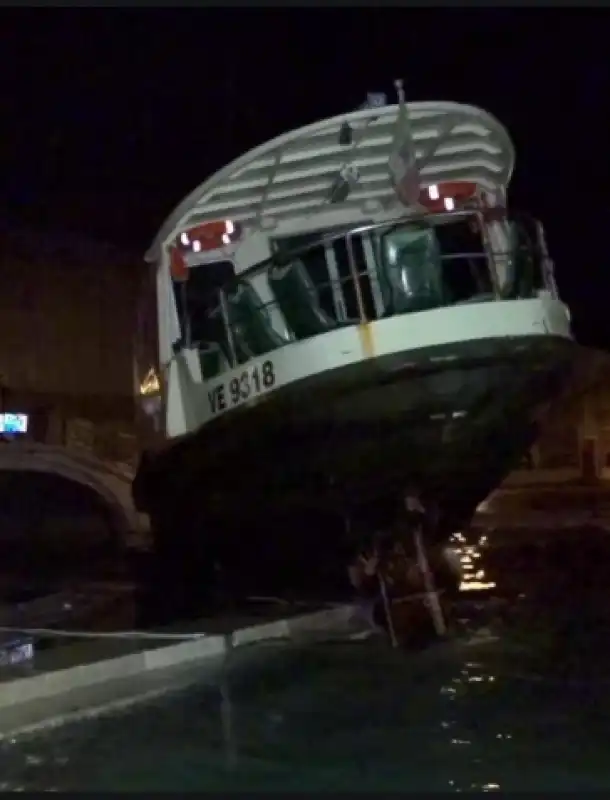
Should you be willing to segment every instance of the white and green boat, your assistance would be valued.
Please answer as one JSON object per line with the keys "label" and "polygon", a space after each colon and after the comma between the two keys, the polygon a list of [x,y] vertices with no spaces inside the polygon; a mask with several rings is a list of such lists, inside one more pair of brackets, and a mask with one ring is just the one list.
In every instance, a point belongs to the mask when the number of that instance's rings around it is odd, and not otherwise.
{"label": "white and green boat", "polygon": [[397,508],[407,482],[440,509],[436,535],[441,537],[461,528],[478,504],[512,469],[534,438],[538,418],[571,378],[577,349],[571,336],[569,311],[558,294],[540,222],[508,209],[507,194],[515,157],[509,133],[492,115],[476,107],[449,102],[403,103],[399,89],[399,104],[388,105],[378,96],[361,109],[291,131],[243,155],[196,188],[166,220],[147,255],[155,288],[154,354],[140,358],[138,369],[144,424],[157,431],[135,483],[138,506],[151,515],[159,551],[198,574],[213,561],[230,570],[234,561],[252,564],[253,556],[281,566],[315,549],[320,557],[338,552],[345,517],[371,525],[380,509]]}

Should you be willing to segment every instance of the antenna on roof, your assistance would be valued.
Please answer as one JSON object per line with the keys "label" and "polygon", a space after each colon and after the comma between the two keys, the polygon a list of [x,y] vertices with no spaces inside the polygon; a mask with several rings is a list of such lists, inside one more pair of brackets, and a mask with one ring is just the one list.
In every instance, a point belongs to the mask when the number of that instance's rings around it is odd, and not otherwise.
{"label": "antenna on roof", "polygon": [[403,80],[399,79],[393,82],[397,92],[398,108],[392,145],[392,150],[388,163],[390,178],[399,201],[406,206],[414,205],[419,200],[420,186],[420,177],[416,157],[416,149],[414,143],[410,116],[405,97]]}
{"label": "antenna on roof", "polygon": [[394,86],[396,90],[398,103],[401,105],[405,103],[404,83],[403,79],[396,79],[394,82]]}

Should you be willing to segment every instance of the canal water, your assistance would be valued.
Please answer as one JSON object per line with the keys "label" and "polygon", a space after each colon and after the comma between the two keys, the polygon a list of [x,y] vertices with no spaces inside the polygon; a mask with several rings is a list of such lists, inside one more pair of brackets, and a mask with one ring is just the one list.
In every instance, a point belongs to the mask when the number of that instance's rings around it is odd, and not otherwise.
{"label": "canal water", "polygon": [[[547,553],[533,583],[544,589],[535,596],[513,597],[507,613],[489,600],[469,609],[471,627],[488,632],[473,639],[470,633],[417,653],[394,650],[381,640],[326,642],[304,649],[270,648],[268,656],[248,666],[241,660],[225,671],[222,681],[205,681],[143,705],[0,744],[0,790],[114,791],[329,790],[364,791],[589,791],[610,789],[610,761],[606,753],[610,734],[610,618],[605,576],[609,571],[587,558],[578,569],[580,581],[566,579],[575,573],[576,558],[551,558]],[[587,579],[586,564],[595,563],[598,580]],[[536,559],[521,557],[521,576]]]}
{"label": "canal water", "polygon": [[605,668],[560,664],[522,635],[519,639],[469,643],[465,639],[413,655],[395,651],[376,641],[319,644],[305,651],[287,650],[252,668],[229,671],[223,686],[204,684],[122,712],[61,727],[32,738],[2,743],[0,751],[0,790],[161,791],[262,790],[541,791],[610,789],[610,763],[606,755],[610,730],[610,673]]}

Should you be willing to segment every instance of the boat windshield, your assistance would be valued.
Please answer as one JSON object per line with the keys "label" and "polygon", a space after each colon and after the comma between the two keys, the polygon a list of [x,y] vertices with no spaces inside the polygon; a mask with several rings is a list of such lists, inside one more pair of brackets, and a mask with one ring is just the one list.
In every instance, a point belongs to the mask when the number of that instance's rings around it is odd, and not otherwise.
{"label": "boat windshield", "polygon": [[378,235],[378,257],[376,266],[380,275],[385,294],[384,301],[386,314],[398,314],[424,310],[453,304],[493,298],[493,284],[482,237],[469,220],[463,219],[447,224],[434,226],[424,223],[405,224]]}

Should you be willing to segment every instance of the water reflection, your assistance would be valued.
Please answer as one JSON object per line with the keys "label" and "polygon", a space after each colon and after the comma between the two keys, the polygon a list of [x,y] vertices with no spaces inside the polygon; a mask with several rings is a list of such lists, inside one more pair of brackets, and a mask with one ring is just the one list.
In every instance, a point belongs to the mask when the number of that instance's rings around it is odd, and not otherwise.
{"label": "water reflection", "polygon": [[485,571],[480,564],[483,549],[488,545],[487,535],[477,535],[477,542],[469,542],[467,537],[461,532],[457,532],[451,535],[449,542],[452,549],[458,556],[462,569],[462,580],[460,586],[460,591],[480,591],[495,588],[495,582],[486,579]]}
{"label": "water reflection", "polygon": [[452,773],[447,781],[448,792],[492,792],[502,791],[505,782],[501,777],[501,773],[506,771],[506,763],[514,757],[513,739],[514,735],[510,721],[511,713],[502,704],[503,688],[513,692],[514,687],[502,686],[503,680],[496,672],[493,659],[483,658],[479,660],[465,658],[462,663],[456,665],[457,672],[440,686],[439,693],[444,702],[449,702],[448,712],[438,725],[446,737],[447,755],[444,760],[445,768]]}

